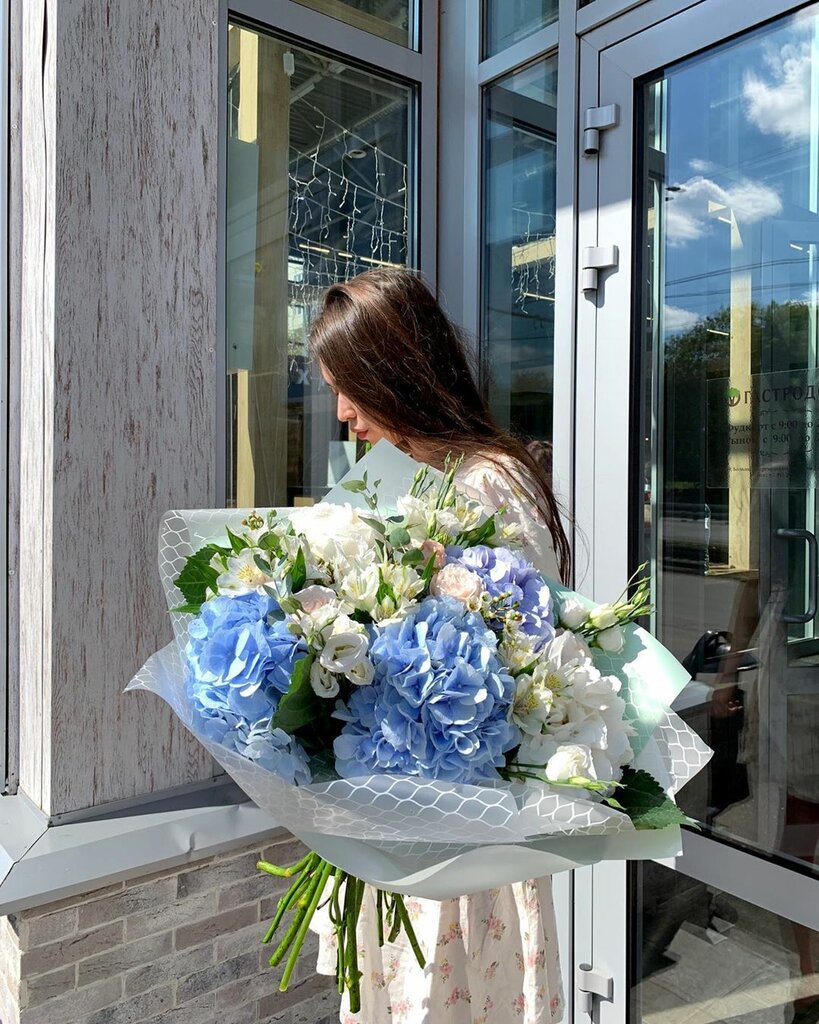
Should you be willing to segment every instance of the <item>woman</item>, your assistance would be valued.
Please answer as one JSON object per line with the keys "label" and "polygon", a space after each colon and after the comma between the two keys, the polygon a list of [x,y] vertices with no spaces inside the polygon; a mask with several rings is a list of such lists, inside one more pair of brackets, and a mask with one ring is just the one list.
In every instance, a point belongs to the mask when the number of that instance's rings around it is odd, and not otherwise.
{"label": "woman", "polygon": [[[422,280],[407,270],[375,270],[328,289],[321,312],[311,330],[311,351],[337,401],[337,415],[361,439],[374,443],[384,438],[428,464],[441,468],[448,453],[464,456],[457,478],[461,489],[493,511],[505,506],[506,519],[522,527],[525,554],[545,575],[569,579],[570,550],[550,483],[546,460],[496,424],[473,378],[462,339]],[[563,1010],[550,879],[543,878],[441,902],[411,898],[406,902],[428,964],[422,972],[405,940],[378,948],[372,893],[369,889],[360,921],[361,1012],[352,1015],[344,1002],[340,1018],[343,1024],[545,1024],[560,1020]],[[331,929],[324,927],[318,970],[335,974],[335,947]]]}

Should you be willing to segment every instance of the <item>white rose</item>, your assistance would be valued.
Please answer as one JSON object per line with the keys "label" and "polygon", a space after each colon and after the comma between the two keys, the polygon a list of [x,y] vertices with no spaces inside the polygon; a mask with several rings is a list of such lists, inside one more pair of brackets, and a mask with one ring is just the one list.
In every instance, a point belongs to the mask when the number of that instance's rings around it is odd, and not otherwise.
{"label": "white rose", "polygon": [[624,646],[625,640],[623,631],[619,625],[615,625],[600,631],[595,638],[595,643],[603,650],[609,653],[620,653]]}
{"label": "white rose", "polygon": [[557,752],[550,758],[546,766],[546,775],[549,780],[556,783],[578,777],[587,778],[596,778],[592,754],[588,747],[572,744],[568,744],[558,748]]}
{"label": "white rose", "polygon": [[617,625],[618,621],[616,614],[612,605],[608,603],[598,606],[590,611],[588,618],[591,625],[596,629],[603,630]]}
{"label": "white rose", "polygon": [[346,674],[367,657],[368,641],[367,636],[356,632],[339,632],[331,635],[326,641],[319,658],[321,666],[334,673]]}
{"label": "white rose", "polygon": [[318,585],[311,585],[292,595],[295,600],[299,603],[303,611],[311,615],[320,609],[330,604],[336,600],[336,593],[330,588]]}
{"label": "white rose", "polygon": [[462,601],[469,607],[479,603],[483,590],[483,585],[479,576],[472,571],[456,564],[450,563],[433,577],[430,587],[430,593],[435,596],[446,596],[456,598]]}
{"label": "white rose", "polygon": [[577,598],[569,597],[562,602],[559,611],[559,619],[561,624],[566,628],[570,630],[576,630],[583,626],[589,618],[589,609],[584,606]]}
{"label": "white rose", "polygon": [[318,662],[313,662],[310,673],[310,681],[313,691],[319,696],[323,698],[331,698],[336,696],[339,692],[340,688],[337,678],[329,671]]}

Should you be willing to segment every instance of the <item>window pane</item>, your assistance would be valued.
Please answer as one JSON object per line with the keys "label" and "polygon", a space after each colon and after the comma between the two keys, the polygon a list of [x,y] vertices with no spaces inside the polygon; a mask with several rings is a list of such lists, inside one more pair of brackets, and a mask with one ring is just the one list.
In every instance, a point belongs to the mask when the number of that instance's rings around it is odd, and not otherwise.
{"label": "window pane", "polygon": [[525,437],[552,441],[552,413],[555,255],[556,108],[557,58],[550,58],[489,86],[485,94],[482,353],[491,383],[490,398],[495,416],[502,425]]}
{"label": "window pane", "polygon": [[503,50],[557,20],[558,14],[558,0],[484,0],[484,57],[490,56]]}
{"label": "window pane", "polygon": [[632,895],[628,905],[634,907],[630,1024],[770,1024],[787,1021],[815,1022],[819,1004],[819,974],[811,956],[819,937],[808,928],[655,863],[647,862],[631,867]]}
{"label": "window pane", "polygon": [[641,86],[642,266],[637,273],[642,299],[642,445],[638,522],[644,527],[644,557],[652,562],[656,633],[694,676],[675,706],[716,752],[707,769],[679,796],[682,807],[722,838],[818,872],[819,810],[819,628],[816,557],[819,546],[819,421],[814,410],[819,371],[819,6],[815,4],[672,67]]}
{"label": "window pane", "polygon": [[232,24],[229,33],[226,279],[227,401],[227,493],[229,504],[260,507],[309,503],[320,498],[356,458],[356,442],[336,420],[334,401],[307,357],[308,328],[326,286],[375,266],[404,265],[413,259],[410,236],[412,175],[408,166],[411,89],[262,34]]}
{"label": "window pane", "polygon": [[352,26],[372,33],[390,41],[405,46],[414,45],[413,23],[415,19],[414,12],[416,5],[412,0],[296,0],[303,5],[336,18]]}

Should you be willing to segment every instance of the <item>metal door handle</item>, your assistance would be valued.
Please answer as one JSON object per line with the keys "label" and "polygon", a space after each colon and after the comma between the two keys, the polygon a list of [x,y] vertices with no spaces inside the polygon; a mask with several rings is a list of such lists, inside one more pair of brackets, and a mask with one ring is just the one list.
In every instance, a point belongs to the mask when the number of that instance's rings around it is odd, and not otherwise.
{"label": "metal door handle", "polygon": [[787,540],[804,540],[808,546],[808,606],[803,614],[782,614],[782,621],[786,623],[803,624],[812,620],[817,615],[817,571],[819,567],[819,547],[816,536],[808,530],[793,528],[781,528],[776,531],[777,536]]}

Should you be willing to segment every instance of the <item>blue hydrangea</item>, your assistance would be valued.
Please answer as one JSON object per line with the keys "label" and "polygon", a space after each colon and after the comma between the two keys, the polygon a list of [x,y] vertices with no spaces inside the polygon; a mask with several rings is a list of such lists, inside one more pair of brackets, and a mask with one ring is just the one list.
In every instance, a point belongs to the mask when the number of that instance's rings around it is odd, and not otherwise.
{"label": "blue hydrangea", "polygon": [[514,607],[522,616],[521,630],[545,643],[555,637],[553,600],[550,589],[533,565],[508,549],[479,545],[469,548],[454,546],[447,548],[447,561],[460,565],[474,572],[480,576],[488,593],[493,596],[510,594],[504,604],[508,607]]}
{"label": "blue hydrangea", "polygon": [[311,780],[306,756],[297,742],[280,729],[271,730],[270,723],[282,694],[288,690],[294,666],[306,653],[305,641],[288,631],[275,601],[268,596],[253,592],[232,597],[220,596],[205,603],[200,613],[189,625],[189,640],[186,650],[189,673],[187,683],[188,697],[206,737],[252,760],[289,781],[303,784]]}
{"label": "blue hydrangea", "polygon": [[187,682],[188,699],[198,718],[200,726],[208,739],[253,761],[291,783],[303,785],[312,781],[307,757],[298,742],[281,729],[270,729],[271,718],[280,696],[275,690],[258,689],[252,694],[244,698],[237,688],[205,682],[190,675]]}
{"label": "blue hydrangea", "polygon": [[401,774],[460,782],[473,782],[498,777],[497,768],[505,765],[505,752],[520,743],[521,734],[508,718],[515,691],[514,681],[501,665],[496,654],[497,639],[479,614],[465,611],[463,603],[449,598],[429,597],[403,619],[373,627],[370,654],[376,670],[373,684],[354,688],[351,698],[334,713],[346,722],[334,745],[337,772],[343,777],[382,773]]}
{"label": "blue hydrangea", "polygon": [[253,695],[260,688],[285,693],[289,687],[294,665],[307,653],[304,640],[290,633],[282,617],[274,617],[280,610],[272,597],[252,592],[233,597],[219,596],[205,603],[199,615],[190,623],[187,659],[195,678],[205,683],[216,683],[236,688],[245,696]]}

